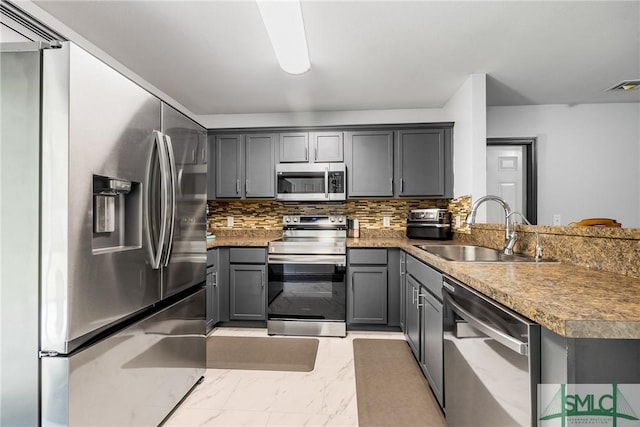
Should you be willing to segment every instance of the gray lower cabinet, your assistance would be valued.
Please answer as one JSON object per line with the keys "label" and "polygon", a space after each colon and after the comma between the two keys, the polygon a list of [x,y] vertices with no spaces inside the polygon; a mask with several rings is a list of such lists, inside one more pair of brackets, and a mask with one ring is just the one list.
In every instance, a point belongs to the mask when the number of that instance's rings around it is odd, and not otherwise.
{"label": "gray lower cabinet", "polygon": [[277,134],[257,134],[233,135],[218,135],[214,136],[215,144],[215,178],[216,198],[256,198],[269,199],[275,197],[275,154]]}
{"label": "gray lower cabinet", "polygon": [[379,324],[386,325],[388,321],[388,284],[387,249],[374,249],[365,248],[361,249],[349,249],[348,254],[347,303],[347,324]]}
{"label": "gray lower cabinet", "polygon": [[355,132],[345,132],[345,161],[347,168],[347,184],[348,197],[393,197],[393,131],[357,131]]}
{"label": "gray lower cabinet", "polygon": [[396,132],[395,181],[395,195],[399,197],[414,197],[419,196],[442,197],[452,197],[452,146],[450,138],[449,129],[420,129],[418,130],[401,130]]}
{"label": "gray lower cabinet", "polygon": [[404,321],[405,335],[414,354],[440,405],[444,406],[444,396],[443,321],[442,284],[443,277],[441,273],[410,255],[406,255],[405,272],[405,317]]}
{"label": "gray lower cabinet", "polygon": [[405,305],[404,335],[413,353],[417,360],[420,360],[420,327],[421,319],[420,308],[418,304],[418,296],[420,289],[420,285],[414,278],[409,275],[406,275],[405,282],[405,293],[404,291]]}
{"label": "gray lower cabinet", "polygon": [[206,290],[206,318],[207,320],[206,329],[208,333],[220,320],[220,295],[218,283],[219,255],[219,249],[216,248],[207,250]]}
{"label": "gray lower cabinet", "polygon": [[401,250],[399,254],[399,304],[400,302],[399,311],[399,321],[401,330],[404,331],[405,329],[405,324],[406,296],[406,262],[407,256],[406,252]]}
{"label": "gray lower cabinet", "polygon": [[440,405],[443,406],[443,383],[444,379],[443,364],[443,305],[442,300],[435,298],[425,287],[421,287],[420,299],[422,307],[421,328],[421,363],[424,372]]}
{"label": "gray lower cabinet", "polygon": [[219,295],[217,283],[217,273],[213,267],[207,267],[206,286],[206,309],[207,325],[206,329],[208,333],[220,320],[219,303]]}
{"label": "gray lower cabinet", "polygon": [[266,320],[266,286],[267,282],[266,253],[265,248],[230,248],[229,283],[229,320]]}
{"label": "gray lower cabinet", "polygon": [[349,268],[348,285],[348,298],[349,302],[347,312],[349,324],[387,324],[387,275],[388,271],[386,266],[355,266]]}

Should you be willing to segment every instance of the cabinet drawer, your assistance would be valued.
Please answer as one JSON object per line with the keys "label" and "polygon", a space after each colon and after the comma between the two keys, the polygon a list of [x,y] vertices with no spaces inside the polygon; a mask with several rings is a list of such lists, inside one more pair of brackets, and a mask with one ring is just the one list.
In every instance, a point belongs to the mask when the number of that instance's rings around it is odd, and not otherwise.
{"label": "cabinet drawer", "polygon": [[430,267],[426,264],[411,256],[407,256],[406,268],[406,272],[412,276],[424,286],[440,300],[442,297],[442,274],[436,270]]}
{"label": "cabinet drawer", "polygon": [[230,248],[229,254],[230,258],[230,263],[234,263],[257,264],[266,264],[266,250],[263,248]]}
{"label": "cabinet drawer", "polygon": [[387,249],[349,249],[349,264],[370,264],[383,265],[387,265]]}

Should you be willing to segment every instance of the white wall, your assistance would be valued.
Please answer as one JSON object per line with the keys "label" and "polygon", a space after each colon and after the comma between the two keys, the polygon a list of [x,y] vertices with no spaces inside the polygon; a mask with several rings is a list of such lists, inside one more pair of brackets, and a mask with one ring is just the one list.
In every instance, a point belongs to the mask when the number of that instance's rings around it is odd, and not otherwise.
{"label": "white wall", "polygon": [[[474,200],[486,194],[486,74],[472,74],[447,103],[443,109],[444,118],[455,122],[454,131],[454,196],[471,195]],[[480,214],[477,220],[482,221],[483,219]]]}
{"label": "white wall", "polygon": [[504,107],[489,107],[487,114],[487,137],[537,137],[538,171],[538,220],[540,224],[552,224],[552,214],[560,214],[562,225],[588,217],[604,217],[617,219],[624,227],[640,228],[640,103],[618,103],[612,104],[555,105]]}

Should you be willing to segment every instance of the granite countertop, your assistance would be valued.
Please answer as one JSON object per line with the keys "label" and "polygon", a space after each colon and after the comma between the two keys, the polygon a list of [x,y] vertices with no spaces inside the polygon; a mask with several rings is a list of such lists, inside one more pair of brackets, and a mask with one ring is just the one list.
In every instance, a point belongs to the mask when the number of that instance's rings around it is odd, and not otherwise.
{"label": "granite countertop", "polygon": [[[447,261],[413,246],[419,244],[441,244],[447,242],[414,240],[405,238],[367,238],[355,239],[349,238],[346,245],[351,248],[399,248],[526,317],[563,336],[575,338],[611,338],[640,339],[640,280],[629,276],[598,271],[565,263],[475,263]],[[240,238],[226,237],[207,242],[207,248],[227,246],[266,246],[273,237]]]}

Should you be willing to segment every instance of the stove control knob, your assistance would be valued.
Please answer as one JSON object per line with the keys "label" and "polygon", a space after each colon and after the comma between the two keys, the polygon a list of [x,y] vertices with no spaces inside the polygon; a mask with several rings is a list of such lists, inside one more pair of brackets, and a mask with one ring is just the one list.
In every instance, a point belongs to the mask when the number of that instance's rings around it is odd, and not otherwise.
{"label": "stove control knob", "polygon": [[293,217],[293,222],[296,223],[298,222],[298,217]]}
{"label": "stove control knob", "polygon": [[285,223],[289,223],[291,222],[291,218],[287,216],[285,216],[284,219]]}
{"label": "stove control knob", "polygon": [[344,217],[343,216],[339,216],[338,218],[338,222],[341,223],[345,222],[344,221]]}
{"label": "stove control knob", "polygon": [[337,219],[333,216],[331,216],[329,217],[330,221],[330,222],[334,223],[336,220]]}

